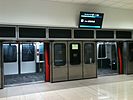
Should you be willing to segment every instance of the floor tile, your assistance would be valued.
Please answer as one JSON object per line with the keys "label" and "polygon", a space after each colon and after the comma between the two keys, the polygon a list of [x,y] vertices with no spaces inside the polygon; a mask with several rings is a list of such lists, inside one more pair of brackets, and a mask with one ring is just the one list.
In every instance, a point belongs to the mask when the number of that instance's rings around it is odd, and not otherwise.
{"label": "floor tile", "polygon": [[133,100],[133,75],[115,75],[117,76],[113,76],[99,77],[100,78],[82,80],[72,81],[56,83],[45,83],[35,84],[20,86],[12,87],[8,87],[2,90],[0,90],[0,100]]}

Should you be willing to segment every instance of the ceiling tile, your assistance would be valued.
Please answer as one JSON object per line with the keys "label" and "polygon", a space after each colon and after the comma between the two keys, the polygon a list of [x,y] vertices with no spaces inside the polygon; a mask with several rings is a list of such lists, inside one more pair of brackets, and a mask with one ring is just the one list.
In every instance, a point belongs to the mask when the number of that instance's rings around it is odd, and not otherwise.
{"label": "ceiling tile", "polygon": [[128,9],[133,9],[133,3],[128,4],[130,3],[126,4],[122,7]]}
{"label": "ceiling tile", "polygon": [[107,0],[102,2],[101,1],[100,5],[106,5],[107,6],[108,5],[109,6],[116,3],[115,1]]}
{"label": "ceiling tile", "polygon": [[89,1],[87,0],[73,0],[74,3],[87,3]]}
{"label": "ceiling tile", "polygon": [[121,2],[121,0],[105,0],[108,1],[117,2]]}
{"label": "ceiling tile", "polygon": [[121,2],[128,3],[133,3],[133,0],[124,0]]}
{"label": "ceiling tile", "polygon": [[62,2],[73,2],[73,0],[49,0],[51,1]]}
{"label": "ceiling tile", "polygon": [[88,4],[98,4],[104,1],[105,0],[88,0]]}
{"label": "ceiling tile", "polygon": [[112,7],[113,7],[117,8],[115,7],[129,9],[133,9],[133,0],[51,0],[49,1],[62,2],[68,2],[73,3],[77,3],[81,4],[79,3],[84,4],[95,4],[103,6]]}
{"label": "ceiling tile", "polygon": [[112,7],[121,7],[125,5],[125,3],[115,3],[110,6]]}

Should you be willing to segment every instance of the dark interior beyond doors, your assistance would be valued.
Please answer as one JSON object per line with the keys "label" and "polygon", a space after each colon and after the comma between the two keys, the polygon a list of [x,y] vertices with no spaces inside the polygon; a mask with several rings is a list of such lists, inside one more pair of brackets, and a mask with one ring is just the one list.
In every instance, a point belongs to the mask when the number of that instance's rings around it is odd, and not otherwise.
{"label": "dark interior beyond doors", "polygon": [[98,75],[102,76],[107,75],[111,75],[118,74],[117,59],[117,46],[115,42],[98,42],[97,45],[97,54],[98,68]]}

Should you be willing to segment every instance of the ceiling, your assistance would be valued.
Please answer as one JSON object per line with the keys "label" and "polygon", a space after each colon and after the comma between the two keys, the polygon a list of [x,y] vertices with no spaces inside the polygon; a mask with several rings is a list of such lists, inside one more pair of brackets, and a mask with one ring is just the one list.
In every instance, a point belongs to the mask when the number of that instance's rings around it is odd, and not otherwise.
{"label": "ceiling", "polygon": [[132,9],[133,11],[133,0],[50,0],[53,1],[66,2],[75,3],[88,4],[94,4],[102,6],[114,7],[128,9]]}

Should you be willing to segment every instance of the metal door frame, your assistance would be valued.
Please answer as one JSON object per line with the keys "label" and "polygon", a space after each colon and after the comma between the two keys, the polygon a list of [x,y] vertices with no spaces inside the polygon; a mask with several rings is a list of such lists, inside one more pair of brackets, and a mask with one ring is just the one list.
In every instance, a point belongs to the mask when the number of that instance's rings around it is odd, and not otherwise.
{"label": "metal door frame", "polygon": [[[126,70],[126,73],[127,75],[133,74],[133,71],[130,70],[129,72],[129,69],[131,69],[132,62],[129,62],[129,59],[128,58],[129,58],[129,45],[130,43],[133,43],[133,42],[130,41],[130,42],[126,42],[126,46],[127,48],[126,49],[127,52],[125,52],[126,55],[125,55],[126,56],[125,58],[127,58],[125,59],[125,65],[126,65],[125,71]],[[124,69],[124,66],[123,66]],[[129,66],[130,65],[130,66]],[[131,71],[131,72],[130,72]]]}
{"label": "metal door frame", "polygon": [[117,65],[116,63],[117,67],[117,72],[119,75],[119,66],[118,53],[118,48],[116,40],[114,43],[116,44],[114,44],[116,48],[116,55],[117,63],[116,61]]}
{"label": "metal door frame", "polygon": [[[68,78],[69,78],[69,80],[82,79],[83,78],[83,59],[82,58],[83,55],[82,54],[84,53],[82,52],[83,51],[82,48],[84,48],[82,47],[82,41],[70,41],[68,42],[68,72],[69,72],[69,75]],[[71,43],[77,43],[80,44],[80,56],[81,58],[80,59],[81,59],[81,61],[79,65],[72,65],[70,64],[70,45]],[[75,77],[75,76],[71,76],[71,74],[70,74],[70,69],[77,67],[76,68],[79,68],[79,70],[81,70],[81,73],[77,74],[78,76]],[[73,69],[73,72],[74,72],[74,69]],[[76,70],[75,70],[76,73]],[[71,76],[71,77],[70,77]]]}
{"label": "metal door frame", "polygon": [[130,73],[128,72],[129,68],[128,70],[128,64],[129,66],[128,62],[129,64],[128,58],[129,54],[128,50],[129,52],[129,43],[133,42],[132,41],[128,42],[130,41],[127,41],[123,42],[123,50],[122,54],[124,62],[123,71],[123,73],[128,75],[132,73]]}
{"label": "metal door frame", "polygon": [[4,65],[3,58],[3,44],[4,43],[0,42],[0,60],[1,58],[0,63],[0,89],[3,89],[4,87],[4,68],[3,63]]}
{"label": "metal door frame", "polygon": [[[82,52],[83,66],[83,78],[97,78],[97,53],[96,49],[97,47],[96,42],[88,41],[83,41],[82,43],[82,47],[83,51]],[[91,76],[89,77],[90,76],[86,77],[84,75],[84,67],[87,65],[93,65],[91,64],[85,64],[85,62],[83,61],[85,61],[84,57],[85,53],[84,54],[85,46],[86,42],[87,44],[92,43],[94,44],[94,58],[95,62],[92,64],[95,65],[96,69],[96,75],[95,76]]]}
{"label": "metal door frame", "polygon": [[[55,42],[52,42],[50,43],[50,53],[51,53],[51,56],[50,56],[50,64],[52,65],[50,66],[50,80],[51,82],[66,81],[68,80],[68,52],[67,51],[68,50],[68,44],[67,44],[67,41],[55,41]],[[60,44],[60,43],[65,44],[66,47],[66,64],[62,66],[56,66],[54,65],[54,51],[55,49],[54,49],[54,46],[55,44]],[[59,69],[64,67],[66,67],[66,69],[64,69],[64,70],[66,70],[66,76],[64,75],[66,78],[65,79],[54,79],[54,69],[55,69],[55,66],[57,69]],[[58,78],[59,76],[57,76]],[[63,69],[62,69],[63,70]],[[65,73],[64,73],[65,74]],[[60,74],[59,74],[60,75]]]}

